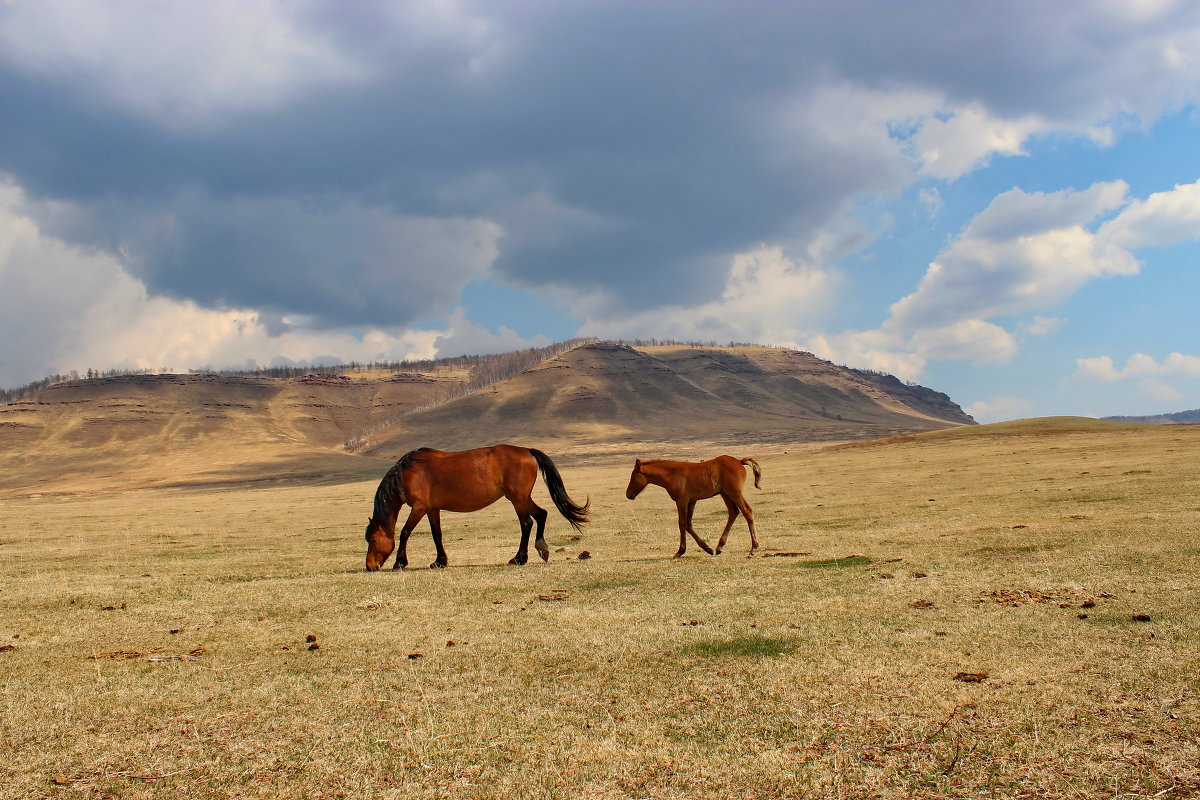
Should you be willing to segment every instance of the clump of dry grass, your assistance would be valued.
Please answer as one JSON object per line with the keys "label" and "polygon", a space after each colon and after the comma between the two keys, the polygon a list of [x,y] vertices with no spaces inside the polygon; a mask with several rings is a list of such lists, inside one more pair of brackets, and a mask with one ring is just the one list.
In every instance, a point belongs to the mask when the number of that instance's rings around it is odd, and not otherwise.
{"label": "clump of dry grass", "polygon": [[[571,493],[593,497],[593,521],[580,541],[560,518],[550,517],[551,563],[508,569],[519,531],[509,506],[443,518],[450,569],[363,574],[361,527],[376,482],[308,487],[152,492],[4,501],[0,527],[0,797],[378,797],[382,798],[1011,797],[1188,796],[1200,793],[1196,532],[1200,527],[1200,430],[1188,427],[1022,434],[1019,427],[1007,435],[932,437],[874,447],[774,455],[763,461],[763,491],[750,492],[765,552],[788,556],[747,559],[745,528],[735,528],[724,556],[669,559],[676,542],[674,509],[663,495],[624,500],[629,464],[615,459],[562,469]],[[724,509],[698,508],[702,536],[722,525]],[[409,545],[416,563],[432,551],[425,528]]]}

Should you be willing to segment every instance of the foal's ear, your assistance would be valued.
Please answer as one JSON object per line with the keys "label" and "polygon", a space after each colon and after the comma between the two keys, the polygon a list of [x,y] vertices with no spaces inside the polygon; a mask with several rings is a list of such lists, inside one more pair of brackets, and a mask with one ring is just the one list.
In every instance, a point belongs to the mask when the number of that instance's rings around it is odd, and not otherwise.
{"label": "foal's ear", "polygon": [[640,458],[636,458],[638,459],[635,459],[635,469],[640,469],[642,465],[642,462]]}

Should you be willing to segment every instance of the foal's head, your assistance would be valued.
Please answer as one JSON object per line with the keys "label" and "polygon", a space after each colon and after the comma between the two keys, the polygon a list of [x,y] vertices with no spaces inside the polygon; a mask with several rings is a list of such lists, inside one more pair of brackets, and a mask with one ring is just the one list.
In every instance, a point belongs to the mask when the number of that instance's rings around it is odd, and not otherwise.
{"label": "foal's head", "polygon": [[627,499],[635,499],[642,490],[646,487],[648,483],[647,479],[642,470],[642,462],[637,458],[626,492]]}
{"label": "foal's head", "polygon": [[368,522],[364,535],[368,545],[365,566],[366,571],[377,571],[387,559],[395,549],[395,538],[394,533],[389,533],[387,527],[373,516]]}

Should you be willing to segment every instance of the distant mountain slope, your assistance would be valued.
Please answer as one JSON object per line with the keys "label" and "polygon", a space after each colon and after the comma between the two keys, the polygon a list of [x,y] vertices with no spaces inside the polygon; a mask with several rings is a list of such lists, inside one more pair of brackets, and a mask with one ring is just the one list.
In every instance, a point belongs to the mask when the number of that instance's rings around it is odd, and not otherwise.
{"label": "distant mountain slope", "polygon": [[180,480],[218,482],[228,479],[266,479],[297,471],[311,474],[324,470],[326,460],[355,470],[354,457],[337,452],[332,460],[326,457],[350,435],[370,424],[396,416],[401,409],[421,406],[447,388],[460,384],[466,374],[398,375],[387,373],[358,376],[312,376],[295,379],[258,378],[223,375],[134,375],[73,381],[41,390],[33,398],[0,406],[0,487],[35,486],[73,476],[136,485]]}
{"label": "distant mountain slope", "polygon": [[[568,344],[574,349],[518,353],[427,364],[410,372],[351,370],[285,378],[237,375],[126,375],[70,381],[39,390],[33,397],[0,406],[0,491],[85,491],[106,487],[320,479],[377,472],[380,465],[419,445],[456,449],[506,441],[581,455],[616,450],[664,451],[673,441],[716,446],[853,440],[918,432],[974,423],[945,395],[883,376],[842,368],[805,353],[776,348],[675,346],[633,347],[612,343]],[[346,451],[344,442],[366,445]]]}
{"label": "distant mountain slope", "polygon": [[681,346],[632,347],[611,343],[594,343],[564,353],[489,389],[400,419],[396,425],[378,433],[366,452],[392,456],[421,445],[453,450],[503,440],[566,448],[645,442],[704,441],[727,443],[762,441],[797,442],[871,438],[975,423],[956,405],[938,393],[842,368],[808,354],[779,348],[749,347],[725,348]]}
{"label": "distant mountain slope", "polygon": [[1200,423],[1200,409],[1148,416],[1119,416],[1103,417],[1108,420],[1146,424],[1181,424]]}

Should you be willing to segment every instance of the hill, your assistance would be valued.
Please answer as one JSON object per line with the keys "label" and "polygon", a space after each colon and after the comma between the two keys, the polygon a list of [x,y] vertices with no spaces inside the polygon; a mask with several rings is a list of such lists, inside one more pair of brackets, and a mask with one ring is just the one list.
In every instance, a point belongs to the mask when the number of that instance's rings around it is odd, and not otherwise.
{"label": "hill", "polygon": [[548,360],[519,375],[459,400],[406,416],[374,438],[365,452],[393,456],[420,445],[454,450],[487,441],[520,441],[561,451],[631,448],[639,443],[708,442],[725,447],[748,442],[813,442],[880,437],[971,424],[975,422],[945,395],[923,387],[906,386],[894,378],[846,369],[803,352],[767,347],[631,346],[605,342],[585,345]]}
{"label": "hill", "polygon": [[1200,423],[1200,409],[1156,415],[1140,416],[1119,416],[1105,417],[1104,419],[1116,421],[1144,424],[1185,424]]}
{"label": "hill", "polygon": [[499,441],[519,442],[569,456],[636,449],[643,443],[685,442],[726,446],[749,442],[799,443],[874,438],[974,423],[948,396],[923,387],[905,385],[892,377],[841,368],[806,353],[766,347],[630,346],[611,343],[570,344],[524,354],[423,363],[396,370],[358,369],[290,377],[221,374],[108,376],[58,383],[0,409],[0,491],[73,491],[158,485],[223,485],[239,482],[340,480],[377,472],[381,466],[416,445],[458,449]]}

